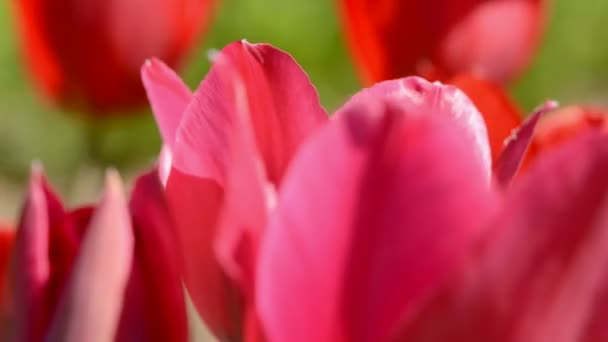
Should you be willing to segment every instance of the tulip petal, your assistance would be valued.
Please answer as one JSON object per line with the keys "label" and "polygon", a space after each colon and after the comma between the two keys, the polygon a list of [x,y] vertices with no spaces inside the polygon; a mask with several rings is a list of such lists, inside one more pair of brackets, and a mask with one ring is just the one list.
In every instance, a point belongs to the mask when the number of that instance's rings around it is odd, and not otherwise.
{"label": "tulip petal", "polygon": [[29,188],[16,235],[15,250],[15,266],[11,277],[14,282],[15,306],[17,327],[16,328],[17,339],[32,340],[42,339],[52,313],[50,311],[56,301],[61,289],[61,279],[69,272],[73,254],[77,247],[74,243],[70,243],[71,232],[62,224],[65,214],[64,209],[59,199],[48,186],[45,179],[40,165],[34,164],[32,168]]}
{"label": "tulip petal", "polygon": [[174,225],[168,210],[162,186],[155,171],[137,178],[130,203],[135,242],[133,266],[126,294],[117,341],[188,341],[188,332],[185,302],[180,274]]}
{"label": "tulip petal", "polygon": [[507,187],[518,171],[523,162],[527,152],[532,142],[536,125],[543,114],[556,108],[558,103],[552,101],[548,101],[543,105],[535,110],[511,136],[505,143],[505,147],[497,161],[494,167],[494,173],[498,184],[503,187]]}
{"label": "tulip petal", "polygon": [[116,172],[110,171],[107,176],[105,193],[91,221],[83,240],[68,283],[54,317],[48,337],[48,341],[113,341],[119,321],[125,288],[130,275],[133,253],[133,234],[128,210],[119,176]]}
{"label": "tulip petal", "polygon": [[338,111],[337,115],[344,111],[348,111],[351,106],[368,101],[389,101],[398,106],[409,115],[426,116],[436,116],[441,119],[451,121],[462,129],[462,137],[470,144],[470,148],[475,152],[480,168],[484,169],[489,183],[491,171],[491,157],[487,131],[482,116],[474,105],[464,93],[455,87],[438,83],[431,83],[419,77],[407,77],[396,80],[381,82],[356,94]]}
{"label": "tulip petal", "polygon": [[478,227],[493,207],[494,198],[485,179],[485,170],[478,167],[475,150],[461,136],[461,127],[452,120],[442,120],[440,116],[413,115],[390,102],[361,101],[352,104],[304,145],[290,168],[260,249],[256,295],[258,310],[269,341],[384,341],[400,317],[440,284],[458,262],[478,234]]}
{"label": "tulip petal", "polygon": [[539,158],[508,195],[505,208],[492,224],[487,236],[461,268],[413,319],[405,322],[397,340],[412,341],[578,341],[599,342],[608,339],[608,327],[605,323],[608,292],[608,190],[608,137],[594,132],[588,133]]}
{"label": "tulip petal", "polygon": [[604,110],[596,108],[577,106],[570,106],[556,111],[540,120],[534,138],[534,143],[539,153],[547,151],[558,146],[562,143],[570,140],[589,129],[593,129],[601,132],[608,133],[608,113]]}
{"label": "tulip petal", "polygon": [[481,113],[486,124],[492,155],[492,159],[495,163],[504,147],[506,139],[510,136],[515,129],[521,125],[523,119],[518,108],[505,91],[498,85],[490,81],[466,74],[462,74],[451,79],[448,83],[453,85],[460,89],[470,98]]}
{"label": "tulip petal", "polygon": [[241,307],[243,299],[232,283],[248,294],[252,291],[253,264],[259,233],[265,225],[267,206],[267,180],[278,186],[289,163],[299,145],[313,131],[327,120],[327,115],[320,105],[316,91],[302,70],[289,55],[268,45],[247,43],[242,41],[230,45],[216,55],[214,65],[196,92],[178,129],[171,172],[167,184],[168,199],[176,217],[181,245],[184,253],[186,285],[197,308],[213,332],[220,338],[239,338],[242,316]]}
{"label": "tulip petal", "polygon": [[192,98],[192,93],[177,74],[161,61],[155,58],[151,58],[146,61],[141,70],[142,80],[144,85],[159,129],[164,143],[170,146],[174,144],[176,133],[183,114]]}

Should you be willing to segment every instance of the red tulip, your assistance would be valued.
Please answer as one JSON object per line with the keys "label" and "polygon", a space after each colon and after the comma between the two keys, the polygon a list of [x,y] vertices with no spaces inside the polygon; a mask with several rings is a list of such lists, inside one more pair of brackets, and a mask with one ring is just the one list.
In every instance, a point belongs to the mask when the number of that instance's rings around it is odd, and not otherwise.
{"label": "red tulip", "polygon": [[430,78],[446,80],[459,73],[475,73],[500,83],[504,83],[512,79],[529,63],[542,31],[545,6],[544,0],[433,0],[429,1],[409,0],[339,0],[345,30],[358,67],[364,80],[368,83],[416,74]]}
{"label": "red tulip", "polygon": [[145,59],[151,56],[158,56],[174,67],[179,64],[196,42],[199,35],[207,27],[215,0],[121,0],[13,0],[21,33],[24,53],[34,79],[47,95],[57,102],[70,106],[84,106],[96,115],[104,115],[110,112],[123,110],[144,103],[145,95],[139,76],[139,68]]}
{"label": "red tulip", "polygon": [[33,170],[30,187],[17,234],[13,280],[15,284],[16,336],[22,341],[186,341],[188,337],[185,307],[172,238],[172,224],[157,174],[153,173],[140,177],[135,186],[130,202],[126,202],[118,175],[112,172],[108,174],[103,198],[96,207],[86,207],[67,212],[60,201],[47,184],[40,170]]}

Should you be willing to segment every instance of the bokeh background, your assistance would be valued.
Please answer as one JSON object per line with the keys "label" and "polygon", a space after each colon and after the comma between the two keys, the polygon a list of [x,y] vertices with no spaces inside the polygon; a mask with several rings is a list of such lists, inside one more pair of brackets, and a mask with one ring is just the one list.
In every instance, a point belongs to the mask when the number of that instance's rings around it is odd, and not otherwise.
{"label": "bokeh background", "polygon": [[[18,48],[19,43],[10,9],[10,1],[1,1],[0,6],[0,221],[11,223],[18,210],[32,159],[42,161],[49,177],[70,205],[96,198],[105,166],[116,166],[128,180],[140,169],[152,164],[160,145],[160,140],[148,108],[143,108],[140,114],[98,123],[83,120],[79,113],[67,113],[53,107],[41,97],[31,85]],[[210,30],[191,55],[181,74],[193,89],[204,76],[209,66],[207,51],[213,48],[219,49],[231,41],[245,38],[252,42],[268,42],[291,53],[308,73],[319,92],[324,105],[330,112],[361,86],[351,62],[340,27],[337,7],[334,2],[327,0],[223,0],[219,6]],[[527,111],[548,98],[558,99],[562,104],[583,103],[608,106],[608,32],[605,28],[608,17],[608,0],[555,0],[550,4],[547,28],[540,48],[532,65],[510,90],[523,109]]]}

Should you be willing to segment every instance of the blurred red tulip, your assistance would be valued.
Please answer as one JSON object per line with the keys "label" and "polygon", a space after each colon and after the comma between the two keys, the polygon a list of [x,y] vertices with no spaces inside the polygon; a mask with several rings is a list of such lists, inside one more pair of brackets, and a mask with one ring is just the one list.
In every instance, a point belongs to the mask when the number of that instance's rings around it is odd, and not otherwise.
{"label": "blurred red tulip", "polygon": [[100,116],[112,112],[128,110],[145,102],[145,95],[139,76],[139,68],[147,57],[157,56],[173,66],[178,66],[208,25],[215,1],[211,0],[13,0],[22,37],[23,50],[33,78],[49,97],[63,105],[85,107],[93,114]]}
{"label": "blurred red tulip", "polygon": [[86,207],[67,212],[60,201],[47,184],[40,170],[33,170],[29,191],[17,233],[15,249],[15,266],[12,279],[15,284],[14,303],[16,311],[16,336],[22,341],[187,341],[188,337],[185,306],[172,237],[172,223],[164,200],[162,187],[156,172],[140,177],[136,184],[129,205],[126,201],[119,176],[113,172],[108,173],[104,195],[97,207]]}
{"label": "blurred red tulip", "polygon": [[7,300],[7,284],[8,270],[9,260],[14,242],[14,231],[10,228],[0,227],[0,319],[4,316],[5,312],[5,307]]}
{"label": "blurred red tulip", "polygon": [[9,273],[9,266],[13,248],[15,235],[13,229],[5,226],[0,226],[0,340],[9,340],[11,335],[11,326],[13,325],[11,319],[14,310],[12,301],[14,301],[10,293],[9,281],[8,277]]}
{"label": "blurred red tulip", "polygon": [[529,62],[536,48],[543,26],[545,7],[545,0],[339,0],[345,29],[357,65],[364,80],[369,84],[379,81],[417,74],[428,78],[446,80],[459,73],[474,73],[502,84],[515,77]]}

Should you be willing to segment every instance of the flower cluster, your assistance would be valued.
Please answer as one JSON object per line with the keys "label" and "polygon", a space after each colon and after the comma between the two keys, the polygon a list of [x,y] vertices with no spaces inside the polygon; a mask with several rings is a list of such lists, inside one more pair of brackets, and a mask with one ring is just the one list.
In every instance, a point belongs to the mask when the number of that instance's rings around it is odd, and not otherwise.
{"label": "flower cluster", "polygon": [[[526,119],[499,84],[511,78],[528,60],[542,25],[543,1],[468,1],[466,6],[456,8],[458,1],[383,1],[384,6],[371,6],[369,1],[340,0],[355,54],[371,86],[358,92],[330,116],[305,72],[289,54],[269,45],[235,41],[214,55],[210,71],[193,93],[161,59],[149,58],[141,68],[141,78],[164,143],[154,169],[139,177],[127,199],[118,173],[109,170],[102,199],[95,205],[67,210],[44,177],[41,166],[34,166],[16,235],[0,235],[0,327],[5,337],[23,341],[187,341],[189,337],[184,291],[211,332],[221,341],[408,341],[607,341],[608,257],[608,122],[603,110],[576,105],[557,110],[553,100],[542,104]],[[488,26],[495,16],[518,18],[517,29],[499,26],[491,29],[500,37],[488,37]],[[440,25],[424,32],[420,23],[435,14]],[[495,39],[513,48],[507,56]],[[401,44],[385,44],[398,36]],[[438,11],[439,3],[451,10]]]}

